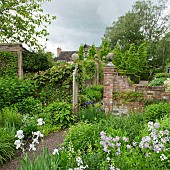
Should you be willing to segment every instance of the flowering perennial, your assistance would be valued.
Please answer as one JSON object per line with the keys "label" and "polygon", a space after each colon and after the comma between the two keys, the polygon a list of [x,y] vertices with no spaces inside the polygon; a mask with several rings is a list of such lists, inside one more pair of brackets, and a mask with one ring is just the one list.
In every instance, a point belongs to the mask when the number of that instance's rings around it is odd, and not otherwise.
{"label": "flowering perennial", "polygon": [[[25,151],[24,146],[23,140],[24,136],[23,134],[23,130],[18,130],[16,135],[14,136],[18,138],[14,143],[16,145],[16,149],[17,149],[21,148],[23,152]],[[35,151],[36,149],[36,144],[39,144],[39,138],[42,138],[44,135],[39,131],[35,132],[32,132],[33,136],[32,139],[32,143],[30,145],[29,151],[31,150]],[[40,126],[44,124],[45,123],[42,118],[41,118],[37,120],[38,122],[38,124],[36,125]]]}
{"label": "flowering perennial", "polygon": [[[136,148],[134,147],[138,147],[143,151],[144,151],[146,157],[150,157],[151,153],[156,153],[156,154],[160,153],[160,156],[158,155],[162,162],[163,161],[169,158],[165,155],[165,151],[168,150],[165,145],[165,144],[169,142],[169,131],[167,130],[163,130],[165,131],[160,130],[160,125],[158,122],[154,123],[152,122],[148,122],[148,130],[149,134],[148,136],[144,136],[139,143],[139,145],[137,142],[133,141],[132,144],[128,143],[129,139],[126,137],[121,137],[117,136],[114,138],[110,136],[107,136],[105,132],[103,131],[100,133],[101,139],[100,143],[103,147],[103,151],[105,152],[107,156],[114,150],[114,153],[111,154],[114,154],[116,156],[121,155],[121,146],[125,146],[127,150],[128,152],[128,149],[131,154],[132,152],[132,150]],[[110,165],[110,170],[116,170],[119,168],[116,168],[112,165]],[[107,157],[105,161],[110,162],[110,157]]]}

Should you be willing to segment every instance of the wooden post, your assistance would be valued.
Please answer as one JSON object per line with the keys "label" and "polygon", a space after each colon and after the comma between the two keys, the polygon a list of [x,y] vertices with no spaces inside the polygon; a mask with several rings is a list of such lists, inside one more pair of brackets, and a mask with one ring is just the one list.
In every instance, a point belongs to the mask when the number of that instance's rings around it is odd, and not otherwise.
{"label": "wooden post", "polygon": [[18,53],[18,75],[19,79],[22,79],[23,78],[23,74],[22,61],[22,48],[19,48]]}
{"label": "wooden post", "polygon": [[98,85],[99,83],[99,61],[96,57],[95,59],[95,63],[96,71],[95,80],[95,84]]}
{"label": "wooden post", "polygon": [[76,77],[78,65],[76,63],[75,69],[73,71],[73,112],[76,113],[77,113],[78,109],[78,84],[76,80]]}

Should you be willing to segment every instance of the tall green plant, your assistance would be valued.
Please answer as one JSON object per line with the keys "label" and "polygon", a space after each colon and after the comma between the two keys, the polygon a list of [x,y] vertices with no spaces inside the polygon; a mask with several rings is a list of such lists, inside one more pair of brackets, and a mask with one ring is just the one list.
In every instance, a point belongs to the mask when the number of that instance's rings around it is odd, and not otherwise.
{"label": "tall green plant", "polygon": [[15,133],[14,131],[8,132],[6,129],[0,128],[0,142],[1,140],[0,145],[0,164],[1,164],[6,161],[12,158],[13,155],[14,157],[15,150],[14,141],[14,137]]}

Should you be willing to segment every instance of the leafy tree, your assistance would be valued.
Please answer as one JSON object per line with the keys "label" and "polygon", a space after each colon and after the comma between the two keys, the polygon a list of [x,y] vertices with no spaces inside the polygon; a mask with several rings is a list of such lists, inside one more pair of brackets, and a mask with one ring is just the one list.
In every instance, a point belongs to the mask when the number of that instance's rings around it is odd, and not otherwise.
{"label": "leafy tree", "polygon": [[84,58],[84,46],[82,45],[80,45],[78,53],[79,57],[79,60],[83,60]]}
{"label": "leafy tree", "polygon": [[140,29],[141,27],[141,23],[139,22],[139,18],[137,18],[135,13],[130,11],[123,16],[119,17],[117,22],[113,22],[112,26],[106,28],[106,36],[109,40],[110,42],[110,46],[113,50],[118,43],[121,47],[123,52],[124,52],[128,49],[129,49],[131,43],[132,45],[132,43],[136,44],[136,45],[141,43],[142,42],[143,42],[144,37]]}
{"label": "leafy tree", "polygon": [[96,48],[94,44],[88,49],[88,59],[94,59],[94,55],[97,54]]}
{"label": "leafy tree", "polygon": [[113,50],[118,42],[121,46],[121,48],[122,52],[123,52],[127,51],[132,43],[133,43],[138,46],[145,41],[146,41],[148,49],[147,58],[150,62],[148,63],[154,67],[158,67],[162,66],[164,67],[167,56],[167,51],[170,49],[164,44],[168,44],[165,37],[169,31],[170,25],[170,14],[168,10],[168,0],[139,0],[135,2],[136,3],[132,6],[132,10],[127,13],[123,16],[119,17],[117,22],[113,22],[112,26],[107,28],[106,29],[106,36],[109,40],[111,49],[112,48]]}
{"label": "leafy tree", "polygon": [[163,34],[167,33],[168,29],[169,31],[170,19],[170,13],[168,12],[169,13],[165,12],[168,10],[168,0],[159,0],[155,1],[151,0],[138,0],[133,6],[132,10],[136,15],[136,17],[140,18],[141,25],[141,29],[144,36],[145,36],[145,40],[150,41],[159,41]]}
{"label": "leafy tree", "polygon": [[131,44],[129,49],[125,52],[121,52],[121,48],[118,46],[113,50],[115,57],[113,61],[115,65],[116,65],[118,69],[126,70],[128,73],[139,74],[144,70],[147,62],[147,47],[145,42],[138,47],[134,44]]}
{"label": "leafy tree", "polygon": [[[38,38],[43,38],[48,36],[49,34],[47,31],[47,25],[52,23],[50,22],[56,18],[55,16],[51,16],[48,14],[43,14],[42,3],[46,0],[0,0],[0,33],[1,31],[0,37],[0,41],[3,42],[11,43],[16,42],[24,43],[30,47],[34,46],[39,48],[41,47],[38,43],[37,37]],[[45,1],[49,1],[51,0],[47,0]]]}
{"label": "leafy tree", "polygon": [[122,54],[121,47],[118,45],[117,44],[114,50],[113,49],[114,58],[113,62],[117,67],[119,69],[125,69],[124,54],[123,52]]}
{"label": "leafy tree", "polygon": [[164,69],[167,63],[166,61],[167,61],[170,56],[170,32],[168,33],[162,38],[157,42],[152,42],[152,45],[150,41],[150,45],[151,47],[149,48],[150,52],[152,55],[150,58],[152,59],[148,61],[151,63],[149,64],[154,66],[157,67],[162,67]]}
{"label": "leafy tree", "polygon": [[100,58],[102,61],[103,56],[107,56],[107,55],[111,50],[109,45],[109,41],[108,38],[104,38],[106,39],[103,39],[100,51]]}

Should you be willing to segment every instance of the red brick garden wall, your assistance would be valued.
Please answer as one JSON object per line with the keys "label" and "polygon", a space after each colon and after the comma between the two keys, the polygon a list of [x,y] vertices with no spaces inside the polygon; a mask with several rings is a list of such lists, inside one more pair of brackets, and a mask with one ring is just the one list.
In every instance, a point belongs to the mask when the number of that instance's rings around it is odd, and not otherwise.
{"label": "red brick garden wall", "polygon": [[104,79],[103,83],[104,87],[103,106],[104,109],[106,113],[108,112],[112,112],[116,113],[123,112],[127,113],[131,111],[143,111],[144,107],[144,101],[138,102],[140,101],[128,102],[125,103],[120,100],[121,101],[114,101],[113,98],[113,92],[123,92],[132,91],[136,92],[143,93],[144,99],[147,100],[154,100],[156,99],[161,100],[165,100],[169,102],[170,102],[170,93],[166,93],[165,91],[165,87],[159,86],[154,86],[156,87],[151,86],[147,86],[138,84],[139,85],[133,85],[128,82],[128,78],[125,76],[119,76],[115,67],[113,66],[105,66],[103,70],[104,72]]}

